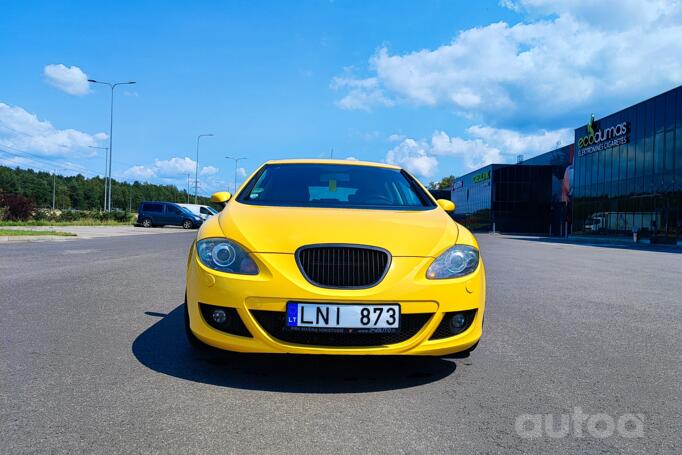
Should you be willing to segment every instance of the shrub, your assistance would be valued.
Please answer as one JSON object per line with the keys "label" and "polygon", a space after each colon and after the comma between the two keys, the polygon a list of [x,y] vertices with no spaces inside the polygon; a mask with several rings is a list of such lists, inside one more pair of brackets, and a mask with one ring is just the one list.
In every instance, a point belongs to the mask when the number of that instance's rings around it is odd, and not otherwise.
{"label": "shrub", "polygon": [[32,200],[24,196],[18,195],[2,195],[2,199],[0,203],[4,210],[4,219],[11,221],[25,221],[31,218],[34,211],[34,204]]}

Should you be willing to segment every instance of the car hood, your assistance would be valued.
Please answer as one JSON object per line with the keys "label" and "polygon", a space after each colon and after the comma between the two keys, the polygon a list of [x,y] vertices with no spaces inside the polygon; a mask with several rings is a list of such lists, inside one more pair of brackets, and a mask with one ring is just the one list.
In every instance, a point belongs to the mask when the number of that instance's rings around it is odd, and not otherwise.
{"label": "car hood", "polygon": [[374,246],[386,249],[394,256],[415,256],[434,257],[457,242],[458,226],[441,208],[419,211],[380,210],[263,206],[243,204],[232,200],[219,216],[219,224],[225,236],[238,242],[251,252],[270,253],[294,253],[300,246],[323,243],[354,244]]}

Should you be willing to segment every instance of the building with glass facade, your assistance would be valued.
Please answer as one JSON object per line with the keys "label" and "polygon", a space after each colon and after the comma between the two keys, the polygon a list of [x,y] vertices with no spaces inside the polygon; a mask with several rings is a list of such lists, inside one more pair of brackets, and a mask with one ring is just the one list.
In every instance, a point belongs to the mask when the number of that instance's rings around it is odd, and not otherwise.
{"label": "building with glass facade", "polygon": [[552,208],[552,166],[514,165],[490,165],[455,180],[451,199],[457,205],[454,218],[472,230],[498,230],[503,232],[530,233],[545,233],[550,229]]}
{"label": "building with glass facade", "polygon": [[628,235],[637,230],[642,238],[648,237],[657,242],[673,242],[682,237],[682,86],[576,129],[575,134],[576,153],[572,189],[574,233]]}
{"label": "building with glass facade", "polygon": [[[493,224],[498,231],[538,233],[561,235],[569,233],[591,235],[628,235],[637,232],[640,238],[649,238],[652,242],[671,243],[682,241],[682,86],[597,120],[593,118],[585,125],[575,129],[575,142],[515,165],[490,165],[456,179],[452,191],[452,200],[456,203],[456,218],[475,230],[493,230]],[[549,175],[549,185],[545,179],[545,174]]]}

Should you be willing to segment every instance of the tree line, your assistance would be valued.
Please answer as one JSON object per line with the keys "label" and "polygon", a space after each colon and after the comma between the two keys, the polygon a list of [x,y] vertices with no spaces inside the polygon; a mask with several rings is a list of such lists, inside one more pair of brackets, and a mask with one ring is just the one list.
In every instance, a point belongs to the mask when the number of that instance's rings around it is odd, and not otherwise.
{"label": "tree line", "polygon": [[[31,199],[37,208],[52,208],[53,192],[53,183],[55,194],[55,207],[59,209],[93,210],[102,209],[104,205],[104,179],[100,177],[87,178],[82,175],[68,176],[56,175],[46,172],[0,166],[0,193],[7,195],[20,195]],[[130,183],[112,180],[112,207],[116,209],[136,211],[137,207],[141,201],[155,200],[153,201],[187,202],[187,191],[178,189],[175,185],[162,185],[137,182]],[[210,198],[199,196],[197,202],[201,204],[210,204]],[[194,202],[194,198],[190,194],[190,202]]]}

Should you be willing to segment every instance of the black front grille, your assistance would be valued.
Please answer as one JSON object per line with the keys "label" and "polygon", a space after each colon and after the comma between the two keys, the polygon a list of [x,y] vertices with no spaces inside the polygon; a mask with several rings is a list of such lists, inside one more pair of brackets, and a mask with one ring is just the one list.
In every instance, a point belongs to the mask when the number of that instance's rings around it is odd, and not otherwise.
{"label": "black front grille", "polygon": [[395,344],[405,341],[415,336],[431,317],[432,313],[425,313],[405,314],[401,315],[401,326],[398,330],[390,332],[367,332],[349,331],[349,329],[327,329],[291,328],[286,325],[286,312],[250,310],[254,317],[264,330],[273,337],[281,341],[297,344],[314,346],[351,347],[364,347],[381,346]]}
{"label": "black front grille", "polygon": [[380,282],[387,270],[390,260],[390,254],[384,250],[375,248],[358,246],[345,246],[319,245],[321,246],[302,247],[297,253],[297,260],[303,274],[311,283],[321,287],[340,288],[364,288],[373,286]]}

